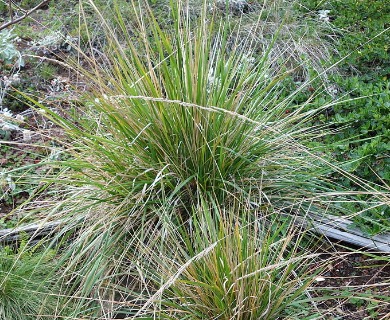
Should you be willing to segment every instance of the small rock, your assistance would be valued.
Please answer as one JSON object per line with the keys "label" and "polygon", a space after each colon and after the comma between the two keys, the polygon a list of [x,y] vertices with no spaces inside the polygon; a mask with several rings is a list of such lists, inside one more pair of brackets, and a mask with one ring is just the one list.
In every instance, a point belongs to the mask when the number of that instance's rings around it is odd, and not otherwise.
{"label": "small rock", "polygon": [[31,131],[29,130],[23,130],[23,141],[27,142],[32,140],[31,133]]}

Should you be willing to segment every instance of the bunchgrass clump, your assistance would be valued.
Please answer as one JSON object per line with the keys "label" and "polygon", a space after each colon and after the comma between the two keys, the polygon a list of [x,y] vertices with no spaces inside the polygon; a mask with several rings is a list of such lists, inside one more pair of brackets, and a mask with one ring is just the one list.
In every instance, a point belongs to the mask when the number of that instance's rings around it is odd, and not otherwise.
{"label": "bunchgrass clump", "polygon": [[[220,212],[217,208],[208,208],[206,203],[201,203],[194,211],[188,226],[178,228],[175,233],[170,233],[176,238],[168,240],[165,250],[140,250],[150,262],[143,266],[142,277],[144,282],[149,284],[150,296],[145,298],[145,294],[139,297],[146,300],[140,309],[124,306],[118,310],[130,319],[273,319],[293,314],[302,318],[307,314],[320,316],[321,312],[316,306],[316,302],[308,303],[313,290],[311,286],[321,269],[314,266],[320,255],[305,250],[301,245],[304,232],[293,224],[291,220],[268,216],[263,212],[233,206]],[[239,216],[244,213],[249,218],[240,220]]]}
{"label": "bunchgrass clump", "polygon": [[54,281],[50,276],[54,270],[54,252],[40,250],[29,248],[29,242],[23,241],[17,251],[9,247],[0,247],[0,319],[8,320],[9,319],[19,320],[30,319],[43,319],[47,314],[54,315],[55,313],[58,292],[54,289],[56,286]]}
{"label": "bunchgrass clump", "polygon": [[[274,68],[275,57],[271,53],[277,35],[262,52],[253,45],[253,39],[237,37],[227,16],[225,20],[216,20],[204,1],[199,18],[193,19],[186,3],[172,1],[170,5],[172,28],[163,29],[147,4],[132,1],[131,33],[119,7],[115,6],[117,32],[97,13],[107,37],[104,52],[92,49],[87,53],[79,52],[84,66],[71,65],[88,85],[88,90],[77,102],[58,112],[35,101],[35,107],[44,110],[47,117],[65,132],[66,138],[57,142],[64,147],[65,160],[46,163],[53,169],[40,179],[48,183],[45,207],[29,204],[35,213],[45,211],[46,219],[60,219],[65,223],[54,244],[61,240],[62,250],[58,260],[59,284],[69,301],[57,309],[75,318],[111,319],[120,312],[131,319],[274,319],[287,315],[287,310],[321,313],[310,299],[309,289],[320,268],[312,268],[318,255],[305,250],[303,232],[295,223],[294,217],[339,210],[338,201],[346,200],[329,178],[331,172],[340,170],[320,154],[310,150],[302,143],[314,137],[317,129],[304,127],[312,115],[328,106],[307,112],[307,104],[292,107],[294,92],[281,102],[278,83],[290,74]],[[97,10],[92,0],[88,3]]]}
{"label": "bunchgrass clump", "polygon": [[[287,204],[298,199],[309,198],[319,190],[323,191],[332,184],[325,180],[328,169],[321,162],[320,157],[311,154],[300,142],[311,137],[312,132],[302,126],[312,113],[300,113],[301,107],[289,115],[289,98],[277,104],[278,89],[275,85],[287,75],[279,74],[269,78],[272,67],[269,54],[271,49],[255,54],[250,41],[231,36],[229,28],[223,23],[215,24],[204,5],[202,17],[198,23],[191,22],[184,6],[172,4],[172,20],[175,24],[174,33],[161,30],[151,11],[139,13],[136,7],[138,34],[124,38],[108,37],[107,54],[109,65],[98,65],[96,61],[85,56],[90,63],[90,69],[80,70],[92,82],[90,92],[85,94],[82,106],[72,108],[72,113],[65,118],[46,108],[50,119],[64,128],[72,141],[71,160],[60,164],[74,169],[70,180],[81,185],[92,186],[105,191],[109,203],[121,203],[125,199],[131,203],[149,196],[163,199],[178,193],[183,202],[189,201],[198,194],[206,195],[221,201],[237,193],[247,192],[255,186],[260,187],[266,198],[282,198]],[[118,9],[118,23],[122,28],[122,34],[127,34],[127,26]],[[102,20],[108,34],[115,32]],[[160,194],[155,192],[155,184],[163,186]],[[66,184],[66,176],[60,176]]]}

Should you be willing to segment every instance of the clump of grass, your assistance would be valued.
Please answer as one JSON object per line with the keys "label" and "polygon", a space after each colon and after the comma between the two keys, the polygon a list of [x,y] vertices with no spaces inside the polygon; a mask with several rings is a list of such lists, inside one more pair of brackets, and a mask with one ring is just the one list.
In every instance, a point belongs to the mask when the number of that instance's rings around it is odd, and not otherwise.
{"label": "clump of grass", "polygon": [[54,271],[54,252],[40,252],[35,249],[28,248],[28,242],[23,241],[16,253],[9,247],[4,247],[0,249],[0,319],[40,319],[45,317],[42,315],[55,314],[57,300],[54,281],[49,276]]}
{"label": "clump of grass", "polygon": [[[262,212],[233,206],[222,212],[215,208],[208,208],[206,203],[202,203],[194,210],[191,222],[192,228],[180,228],[175,232],[177,237],[165,251],[142,250],[146,256],[151,256],[151,263],[143,267],[143,277],[153,283],[155,288],[141,308],[135,311],[130,307],[124,307],[120,310],[130,318],[151,319],[155,317],[162,319],[272,319],[285,316],[293,312],[302,316],[307,312],[320,315],[315,302],[311,304],[306,302],[311,296],[308,290],[322,268],[314,268],[315,261],[320,255],[303,250],[300,244],[304,233],[286,219],[284,222],[272,215],[267,216]],[[237,218],[245,212],[249,220]],[[215,219],[215,210],[221,215]]]}
{"label": "clump of grass", "polygon": [[[137,15],[139,35],[123,39],[110,38],[107,50],[110,62],[109,70],[101,70],[94,60],[89,60],[94,71],[87,75],[94,84],[91,94],[86,94],[85,105],[76,109],[77,125],[47,110],[53,121],[64,127],[73,140],[73,161],[67,161],[66,166],[82,169],[77,176],[80,184],[93,185],[110,194],[110,201],[121,201],[142,194],[147,195],[157,182],[164,186],[164,196],[180,191],[182,199],[190,199],[198,193],[208,194],[221,200],[235,193],[247,192],[253,185],[261,186],[267,197],[282,197],[286,191],[291,199],[306,197],[325,185],[323,167],[297,139],[306,139],[302,125],[309,116],[298,111],[286,116],[287,101],[275,104],[275,98],[278,94],[275,84],[286,75],[280,74],[268,80],[271,64],[268,50],[252,58],[251,43],[229,36],[227,26],[214,24],[212,17],[208,17],[206,5],[201,23],[194,28],[184,8],[179,7],[173,9],[174,33],[167,33],[161,30],[151,11],[145,16]],[[125,20],[118,10],[118,23],[126,35]],[[113,31],[106,24],[107,34]]]}
{"label": "clump of grass", "polygon": [[48,118],[62,128],[68,136],[61,143],[66,148],[67,160],[51,162],[54,174],[47,173],[43,178],[56,194],[44,208],[48,219],[62,219],[65,227],[58,237],[68,236],[59,261],[61,280],[69,285],[64,291],[73,307],[72,317],[109,318],[122,308],[129,317],[198,319],[210,317],[249,319],[260,317],[268,319],[283,315],[284,308],[290,308],[305,295],[316,273],[305,268],[314,256],[298,250],[302,235],[293,233],[292,223],[283,224],[273,217],[267,224],[266,215],[322,213],[337,207],[333,200],[335,187],[327,175],[338,168],[304,146],[302,142],[313,137],[316,130],[305,128],[305,123],[315,111],[304,112],[306,106],[294,106],[294,112],[289,112],[293,94],[281,102],[276,84],[288,75],[273,72],[272,45],[261,53],[252,51],[251,40],[231,36],[229,21],[217,23],[209,13],[204,1],[200,20],[194,23],[188,14],[188,8],[179,1],[170,3],[174,32],[162,29],[148,6],[139,8],[137,2],[131,2],[136,28],[129,34],[127,24],[118,7],[114,7],[122,36],[117,37],[103,17],[99,17],[107,35],[105,53],[97,57],[93,50],[81,57],[88,67],[72,66],[89,82],[90,90],[71,108],[58,112],[36,102],[35,107],[44,109]]}

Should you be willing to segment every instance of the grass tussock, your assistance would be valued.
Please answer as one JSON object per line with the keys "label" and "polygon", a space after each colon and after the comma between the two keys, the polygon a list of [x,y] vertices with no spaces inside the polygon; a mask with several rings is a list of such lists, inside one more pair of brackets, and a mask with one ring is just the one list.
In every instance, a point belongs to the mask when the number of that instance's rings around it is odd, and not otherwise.
{"label": "grass tussock", "polygon": [[215,223],[215,219],[209,209],[201,206],[194,214],[190,232],[181,230],[179,243],[184,243],[186,249],[183,253],[177,252],[174,262],[170,257],[156,257],[151,261],[160,261],[154,270],[159,270],[159,274],[163,275],[163,283],[158,285],[158,289],[137,312],[134,317],[144,315],[140,318],[178,319],[182,318],[189,319],[271,319],[291,313],[294,308],[299,315],[308,310],[315,312],[313,305],[302,302],[310,295],[307,291],[319,270],[313,268],[315,259],[318,255],[299,250],[299,241],[292,241],[299,232],[293,232],[293,224],[270,221],[263,217],[263,221],[238,221],[237,212],[246,211],[242,208],[231,208],[232,212],[221,212],[223,218]]}
{"label": "grass tussock", "polygon": [[[164,188],[161,198],[180,192],[182,199],[191,199],[195,194],[209,195],[221,200],[236,193],[247,192],[255,186],[262,189],[266,198],[277,197],[285,199],[308,198],[327,184],[325,174],[328,169],[299,142],[311,138],[309,130],[303,127],[311,113],[300,113],[304,105],[292,114],[288,114],[289,101],[277,102],[278,88],[276,84],[287,75],[281,74],[269,79],[269,73],[272,69],[271,48],[255,55],[249,40],[231,36],[229,28],[221,22],[217,24],[208,13],[206,4],[203,9],[202,19],[196,24],[189,19],[186,7],[172,4],[172,19],[175,23],[173,32],[162,30],[151,12],[137,15],[137,36],[119,39],[111,36],[107,41],[107,56],[111,64],[107,70],[101,70],[93,59],[88,70],[81,70],[92,84],[92,93],[87,93],[83,104],[73,109],[73,121],[47,110],[52,120],[63,127],[70,136],[72,143],[72,160],[65,163],[80,173],[71,177],[83,185],[92,185],[108,193],[111,201],[134,200],[140,197],[149,197],[148,191],[152,192],[152,197],[158,196],[153,189],[158,184]],[[118,11],[118,23],[126,36],[128,27]],[[107,34],[113,34],[113,30],[106,24]],[[134,6],[134,12],[138,14],[138,8]]]}
{"label": "grass tussock", "polygon": [[8,246],[0,248],[0,319],[13,319],[17,320],[28,319],[37,319],[37,315],[44,314],[55,314],[56,304],[60,302],[57,295],[56,285],[49,276],[55,269],[55,264],[54,260],[55,254],[54,250],[44,251],[34,248],[29,248],[27,240],[23,240],[18,250]]}
{"label": "grass tussock", "polygon": [[[64,130],[66,138],[60,141],[64,149],[62,160],[50,162],[52,170],[41,179],[53,193],[44,207],[30,206],[35,213],[45,211],[46,220],[59,218],[65,222],[63,228],[51,245],[61,243],[57,266],[59,295],[69,299],[56,309],[58,317],[71,318],[111,319],[119,315],[129,319],[275,319],[297,315],[302,319],[311,314],[321,318],[323,313],[311,297],[312,283],[324,264],[304,246],[308,241],[304,232],[294,224],[294,216],[341,210],[337,202],[346,200],[329,178],[329,173],[339,169],[320,154],[308,149],[304,143],[313,138],[316,130],[305,126],[310,116],[328,106],[307,112],[307,104],[292,107],[291,96],[281,101],[278,83],[289,74],[275,69],[273,45],[277,40],[277,35],[260,52],[253,44],[253,38],[237,37],[240,25],[236,23],[234,31],[228,17],[217,20],[204,1],[198,18],[194,21],[186,4],[180,1],[170,3],[172,29],[162,28],[148,5],[131,1],[132,20],[130,25],[118,6],[113,6],[116,16],[115,29],[96,11],[106,34],[104,53],[97,54],[92,42],[89,52],[79,52],[85,67],[72,66],[90,87],[80,100],[60,112],[35,101],[35,107],[45,110],[46,117]],[[92,0],[88,4],[97,11]]]}

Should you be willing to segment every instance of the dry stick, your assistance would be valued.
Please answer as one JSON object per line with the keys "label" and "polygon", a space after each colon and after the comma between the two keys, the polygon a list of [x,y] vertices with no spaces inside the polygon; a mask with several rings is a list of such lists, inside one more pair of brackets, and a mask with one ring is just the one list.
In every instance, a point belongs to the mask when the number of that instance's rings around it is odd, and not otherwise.
{"label": "dry stick", "polygon": [[55,221],[50,223],[40,224],[34,224],[22,227],[17,228],[0,230],[0,244],[6,244],[14,242],[20,240],[21,234],[27,234],[28,237],[33,238],[41,237],[46,236],[54,232],[64,221]]}
{"label": "dry stick", "polygon": [[331,215],[323,216],[313,214],[307,216],[310,220],[305,219],[302,217],[297,217],[297,222],[309,229],[309,230],[329,238],[342,241],[359,247],[363,249],[368,249],[385,253],[390,253],[390,233],[386,233],[378,235],[370,236],[367,235],[358,229],[352,227],[352,221],[344,218]]}
{"label": "dry stick", "polygon": [[45,0],[43,1],[20,17],[16,19],[13,19],[12,13],[12,9],[11,2],[8,4],[10,5],[11,19],[10,21],[5,23],[0,26],[0,31],[6,28],[23,20],[29,16],[31,14],[45,5],[49,3],[50,0]]}

